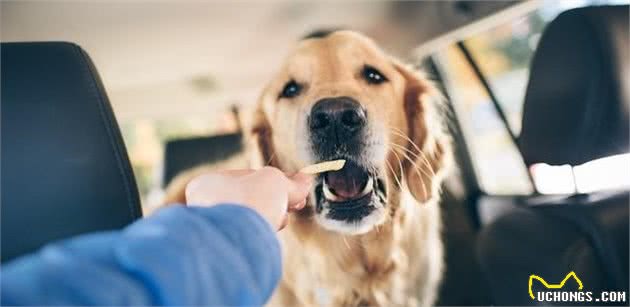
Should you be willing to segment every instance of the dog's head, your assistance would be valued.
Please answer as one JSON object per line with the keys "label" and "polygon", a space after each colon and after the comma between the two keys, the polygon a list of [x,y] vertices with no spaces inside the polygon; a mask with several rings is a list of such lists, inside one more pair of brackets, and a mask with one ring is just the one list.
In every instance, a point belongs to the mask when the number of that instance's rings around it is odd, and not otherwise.
{"label": "dog's head", "polygon": [[364,233],[394,217],[401,197],[401,191],[407,192],[420,203],[426,203],[437,194],[448,145],[432,105],[437,94],[429,82],[385,54],[368,38],[350,31],[339,31],[328,34],[321,34],[301,41],[263,92],[258,105],[253,131],[264,162],[290,172],[309,164],[336,159],[346,159],[343,170],[321,174],[317,179],[308,206],[300,215],[315,219],[323,228],[347,234]]}

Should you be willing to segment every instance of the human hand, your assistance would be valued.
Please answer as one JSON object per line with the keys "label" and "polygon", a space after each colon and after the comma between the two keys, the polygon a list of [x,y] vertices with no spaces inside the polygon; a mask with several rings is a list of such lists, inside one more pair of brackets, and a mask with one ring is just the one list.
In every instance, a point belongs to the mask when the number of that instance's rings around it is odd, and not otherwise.
{"label": "human hand", "polygon": [[189,182],[186,188],[186,205],[206,206],[207,207],[223,203],[239,204],[250,208],[256,211],[268,221],[274,228],[279,230],[285,227],[287,222],[287,212],[291,210],[299,210],[304,207],[312,182],[311,176],[299,173],[289,177],[277,168],[268,167],[257,170],[245,169],[214,172],[201,175]]}

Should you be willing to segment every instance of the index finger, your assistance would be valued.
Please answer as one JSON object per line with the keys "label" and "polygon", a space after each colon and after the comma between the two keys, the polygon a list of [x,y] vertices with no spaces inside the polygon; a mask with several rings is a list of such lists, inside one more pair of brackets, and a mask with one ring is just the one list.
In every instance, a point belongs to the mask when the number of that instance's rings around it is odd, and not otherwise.
{"label": "index finger", "polygon": [[308,195],[309,195],[313,180],[312,176],[302,173],[297,173],[292,176],[286,176],[289,180],[288,199],[289,207],[296,205],[304,201]]}

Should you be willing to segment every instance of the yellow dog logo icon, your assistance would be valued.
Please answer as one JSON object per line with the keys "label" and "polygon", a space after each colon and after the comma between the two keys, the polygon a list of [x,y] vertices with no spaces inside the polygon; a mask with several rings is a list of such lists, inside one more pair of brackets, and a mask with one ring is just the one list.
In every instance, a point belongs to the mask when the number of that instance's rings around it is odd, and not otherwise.
{"label": "yellow dog logo icon", "polygon": [[560,283],[556,284],[550,284],[546,282],[543,278],[537,275],[532,274],[529,278],[528,285],[529,294],[532,299],[535,299],[532,289],[533,280],[535,279],[541,282],[546,288],[551,289],[561,289],[565,284],[569,278],[573,277],[573,279],[577,282],[578,286],[578,290],[582,291],[583,287],[582,281],[577,277],[574,271],[570,271]]}

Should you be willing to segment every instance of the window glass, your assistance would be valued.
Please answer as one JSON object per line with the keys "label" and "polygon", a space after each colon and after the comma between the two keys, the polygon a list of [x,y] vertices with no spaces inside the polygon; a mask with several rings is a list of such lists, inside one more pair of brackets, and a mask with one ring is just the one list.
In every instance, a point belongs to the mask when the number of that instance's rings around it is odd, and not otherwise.
{"label": "window glass", "polygon": [[134,172],[141,197],[145,203],[148,192],[160,183],[164,150],[164,144],[169,140],[199,136],[207,136],[237,131],[237,121],[229,109],[224,112],[213,115],[207,114],[200,116],[192,116],[184,118],[178,117],[168,119],[136,118],[121,121],[121,128],[127,149]]}
{"label": "window glass", "polygon": [[464,136],[467,142],[469,152],[472,157],[473,166],[481,189],[489,194],[526,194],[532,191],[523,162],[519,153],[492,106],[491,100],[466,60],[456,46],[452,46],[439,53],[436,57],[438,64],[443,69],[443,77]]}
{"label": "window glass", "polygon": [[517,136],[520,131],[522,109],[529,72],[529,67],[542,32],[547,24],[562,12],[572,8],[594,5],[619,4],[628,4],[628,0],[566,0],[562,1],[552,0],[543,1],[542,6],[537,10],[513,21],[473,36],[465,40],[466,45],[477,62],[484,75],[490,84],[492,90],[506,114],[510,126]]}
{"label": "window glass", "polygon": [[547,22],[539,13],[533,13],[508,24],[500,26],[466,40],[465,43],[489,83],[492,90],[505,113],[511,129],[518,135],[520,130],[522,108],[529,70],[528,68],[542,31]]}
{"label": "window glass", "polygon": [[[467,143],[481,189],[490,194],[522,194],[531,192],[533,188],[530,183],[521,156],[495,111],[489,97],[468,63],[456,46],[450,46],[434,55],[439,64]],[[511,129],[518,136],[520,129],[523,103],[529,73],[528,69],[542,32],[547,24],[560,13],[571,8],[593,5],[618,4],[628,4],[628,0],[576,0],[554,1],[544,1],[537,10],[522,17],[470,37],[463,41],[482,71],[505,114]],[[573,191],[590,190],[595,189],[587,186],[590,181],[578,178],[582,174],[602,173],[592,170],[584,170],[603,163],[594,163],[579,167],[580,171],[572,172],[570,166],[552,167],[547,165],[531,168],[537,190],[544,193],[569,193]],[[582,186],[576,189],[575,185]]]}

